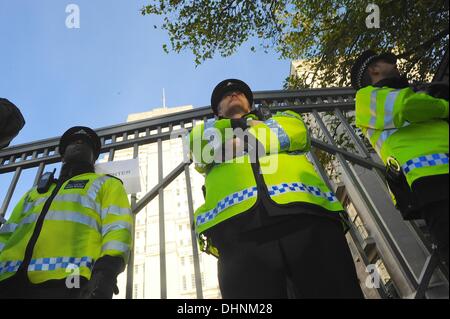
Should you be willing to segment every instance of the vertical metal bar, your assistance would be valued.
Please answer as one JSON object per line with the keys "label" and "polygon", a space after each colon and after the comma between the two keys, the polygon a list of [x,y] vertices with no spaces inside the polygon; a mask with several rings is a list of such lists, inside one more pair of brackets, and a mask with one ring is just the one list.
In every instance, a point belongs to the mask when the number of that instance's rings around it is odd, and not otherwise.
{"label": "vertical metal bar", "polygon": [[8,207],[13,194],[15,188],[21,173],[22,169],[21,167],[20,167],[16,169],[15,173],[4,200],[0,212],[0,216],[4,217],[6,213],[6,211]]}
{"label": "vertical metal bar", "polygon": [[[44,169],[45,169],[45,165],[42,161],[39,165],[39,167],[33,183],[33,186],[36,186],[42,174]],[[46,157],[48,154],[48,148],[46,148],[43,153],[43,157]],[[35,159],[37,156],[37,151],[36,154],[34,157]]]}
{"label": "vertical metal bar", "polygon": [[[191,237],[193,257],[194,266],[194,270],[196,289],[197,299],[203,299],[203,295],[201,275],[200,266],[199,255],[195,230],[191,227]],[[185,171],[186,184],[188,200],[189,215],[189,219],[190,225],[193,225],[194,221],[194,214],[192,194],[192,190],[190,177],[189,164],[186,164],[184,169]]]}
{"label": "vertical metal bar", "polygon": [[[340,120],[344,125],[350,136],[352,140],[355,144],[360,154],[365,156],[367,159],[371,159],[370,153],[368,149],[366,147],[361,139],[359,138],[345,118],[341,111],[337,108],[336,107],[335,112],[335,113]],[[379,183],[388,191],[387,188],[384,175],[377,169],[372,169],[375,173]]]}
{"label": "vertical metal bar", "polygon": [[[166,260],[165,237],[164,195],[164,189],[165,188],[161,187],[158,192],[159,206],[159,234],[160,256],[160,287],[161,299],[167,299],[167,279]],[[163,150],[162,139],[158,139],[158,183],[162,183],[163,179]],[[158,127],[158,134],[161,134],[161,127]]]}
{"label": "vertical metal bar", "polygon": [[114,149],[110,149],[108,157],[108,162],[112,162],[114,159],[115,151]]}
{"label": "vertical metal bar", "polygon": [[345,117],[339,108],[336,108],[334,111],[335,115],[338,117],[341,122],[345,127],[351,138],[358,150],[358,153],[363,155],[367,158],[370,158],[370,154],[366,147],[359,137],[356,134],[353,129],[347,121]]}
{"label": "vertical metal bar", "polygon": [[45,167],[44,163],[40,163],[38,169],[37,174],[36,172],[35,178],[33,183],[33,187],[36,186],[39,180],[42,175],[43,171]]}
{"label": "vertical metal bar", "polygon": [[[133,244],[131,248],[129,260],[127,268],[127,274],[126,295],[126,299],[131,299],[133,298],[134,268],[134,256],[135,252],[134,250],[135,244],[134,246],[135,240],[135,228],[136,216],[137,215],[133,214],[133,227],[132,232],[133,240]],[[131,208],[133,212],[135,210],[137,200],[135,192],[134,194],[131,194]],[[134,144],[133,149],[133,158],[137,158],[139,153],[138,144]]]}
{"label": "vertical metal bar", "polygon": [[433,252],[427,259],[423,268],[420,276],[418,282],[419,282],[414,299],[422,299],[426,297],[425,294],[428,287],[433,274],[439,263],[439,258],[436,250],[433,250]]}
{"label": "vertical metal bar", "polygon": [[[363,155],[368,159],[372,159],[369,151],[362,140],[358,137],[354,130],[347,121],[341,111],[337,108],[336,107],[335,112],[335,113],[340,120],[344,125],[350,136],[352,140],[355,144],[357,148],[359,153]],[[385,187],[384,176],[378,171],[380,170],[375,169],[374,171],[379,178],[379,180]]]}
{"label": "vertical metal bar", "polygon": [[[401,266],[411,284],[417,287],[417,282],[407,262],[397,246],[389,229],[380,217],[369,196],[361,186],[358,181],[353,170],[342,155],[336,152],[336,157],[341,165],[343,172],[349,179],[352,185],[370,210],[376,223],[380,229],[383,236],[390,247]],[[313,115],[317,123],[323,132],[327,140],[331,145],[336,146],[336,145],[331,135],[326,126],[318,114],[317,110],[313,110]]]}
{"label": "vertical metal bar", "polygon": [[[196,290],[197,299],[204,299],[203,292],[201,273],[200,266],[199,255],[196,235],[194,227],[190,227],[191,231],[191,239],[193,258],[194,270]],[[194,210],[193,203],[192,188],[189,167],[190,165],[188,160],[187,155],[184,151],[186,146],[185,144],[186,142],[185,138],[182,138],[182,146],[183,150],[184,162],[187,163],[184,168],[185,174],[187,194],[188,200],[189,220],[189,224],[193,226],[194,224]],[[180,128],[183,129],[185,128],[184,122],[180,122]]]}
{"label": "vertical metal bar", "polygon": [[315,151],[315,148],[311,148],[310,152],[308,153],[310,156],[312,161],[319,173],[322,178],[323,179],[330,190],[333,191],[333,186],[328,175],[326,173],[319,161],[314,151]]}
{"label": "vertical metal bar", "polygon": [[[434,252],[433,245],[425,235],[418,225],[417,224],[415,220],[409,220],[411,221],[406,221],[409,226],[414,231],[429,253],[431,256]],[[443,263],[439,261],[437,267],[439,267],[444,278],[448,281],[449,279],[448,269],[446,267]],[[420,279],[418,282],[420,283]]]}
{"label": "vertical metal bar", "polygon": [[[108,159],[109,163],[110,162],[114,160],[115,151],[114,147],[112,147],[109,152]],[[111,140],[111,144],[114,144],[116,141],[116,135],[112,135]]]}
{"label": "vertical metal bar", "polygon": [[[16,187],[22,171],[22,167],[18,167],[16,170],[11,183],[6,194],[4,201],[0,210],[0,216],[3,217],[5,216],[6,212]],[[26,158],[26,154],[24,152],[21,157],[21,161],[22,161]],[[11,157],[10,162],[14,161],[13,160],[13,157]]]}

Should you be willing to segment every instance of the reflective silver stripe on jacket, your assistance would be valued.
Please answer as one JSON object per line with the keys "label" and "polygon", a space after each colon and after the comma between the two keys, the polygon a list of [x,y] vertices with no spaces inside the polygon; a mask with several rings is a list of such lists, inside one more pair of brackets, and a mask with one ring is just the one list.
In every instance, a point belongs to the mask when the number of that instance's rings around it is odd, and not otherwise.
{"label": "reflective silver stripe on jacket", "polygon": [[21,214],[25,214],[27,213],[33,208],[37,206],[38,206],[46,201],[49,197],[48,195],[47,197],[43,197],[39,198],[34,201],[31,202],[27,200],[26,199],[23,208],[23,213]]}
{"label": "reflective silver stripe on jacket", "polygon": [[87,196],[93,200],[95,203],[96,196],[97,198],[98,193],[105,182],[111,177],[107,176],[103,176],[98,178],[91,184],[91,185],[87,193]]}
{"label": "reflective silver stripe on jacket", "polygon": [[38,218],[39,214],[32,214],[28,216],[21,220],[19,224],[14,223],[2,225],[4,226],[1,228],[0,229],[0,234],[3,233],[11,233],[15,231],[16,231],[16,229],[26,224],[30,224],[36,222]]}
{"label": "reflective silver stripe on jacket", "polygon": [[93,199],[89,196],[87,196],[79,194],[65,194],[61,195],[57,195],[54,199],[53,202],[66,202],[64,203],[70,202],[80,204],[82,207],[91,209],[97,212],[100,212],[100,204],[99,204]]}
{"label": "reflective silver stripe on jacket", "polygon": [[396,90],[389,92],[386,98],[384,105],[384,129],[386,130],[391,129],[395,129],[396,127],[394,123],[393,115],[394,105],[398,95],[401,90]]}
{"label": "reflective silver stripe on jacket", "polygon": [[[280,152],[286,151],[289,150],[290,145],[290,141],[289,137],[286,133],[285,131],[277,121],[273,119],[269,119],[264,122],[271,130],[273,132],[276,134],[279,141],[280,147]],[[268,151],[270,150],[265,150]]]}
{"label": "reflective silver stripe on jacket", "polygon": [[114,250],[126,253],[127,252],[129,252],[129,245],[119,241],[109,241],[102,246],[102,252],[108,250]]}
{"label": "reflective silver stripe on jacket", "polygon": [[90,217],[77,212],[63,211],[48,211],[47,216],[46,214],[45,220],[60,221],[66,221],[78,223],[85,225],[96,230],[100,233],[100,227],[96,220]]}
{"label": "reflective silver stripe on jacket", "polygon": [[128,208],[123,208],[113,205],[111,205],[101,210],[101,219],[104,220],[108,214],[119,216],[127,215],[131,215],[131,210]]}
{"label": "reflective silver stripe on jacket", "polygon": [[109,233],[109,232],[118,230],[125,229],[129,231],[130,233],[132,230],[132,225],[128,222],[122,221],[118,221],[116,222],[111,223],[107,224],[104,224],[102,227],[102,235],[103,237]]}

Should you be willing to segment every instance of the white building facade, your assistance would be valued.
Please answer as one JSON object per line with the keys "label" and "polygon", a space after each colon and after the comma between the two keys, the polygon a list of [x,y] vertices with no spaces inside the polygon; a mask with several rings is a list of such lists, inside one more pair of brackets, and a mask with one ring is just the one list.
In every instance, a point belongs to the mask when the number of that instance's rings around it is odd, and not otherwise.
{"label": "white building facade", "polygon": [[[182,299],[197,298],[196,293],[192,244],[186,181],[185,174],[182,173],[164,189],[165,254],[166,260],[167,298],[178,298]],[[160,270],[159,215],[159,198],[158,196],[137,214],[135,225],[133,298],[142,299],[161,299]],[[140,170],[141,192],[136,195],[138,201],[149,191],[158,184],[158,143],[153,143],[140,146],[138,155]],[[203,291],[203,297],[210,299],[220,298],[217,275],[217,258],[200,252],[200,267]],[[162,141],[163,161],[163,176],[167,175],[183,161],[183,149],[182,138]],[[195,171],[193,165],[189,168],[194,210],[202,204],[204,200],[201,188],[204,182],[204,177]],[[151,118],[192,109],[191,105],[172,108],[160,108],[147,112],[128,115],[127,122]],[[114,154],[114,162],[133,158],[133,149],[119,150]],[[126,287],[126,271],[119,276],[118,283],[120,294],[116,297],[124,299]]]}

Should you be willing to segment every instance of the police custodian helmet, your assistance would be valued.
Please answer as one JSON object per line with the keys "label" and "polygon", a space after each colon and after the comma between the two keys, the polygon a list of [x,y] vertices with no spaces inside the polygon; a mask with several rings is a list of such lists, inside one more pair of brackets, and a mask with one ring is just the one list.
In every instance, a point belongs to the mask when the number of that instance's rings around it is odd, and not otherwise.
{"label": "police custodian helmet", "polygon": [[211,107],[215,115],[218,115],[218,106],[224,95],[229,92],[234,91],[238,91],[243,93],[246,97],[249,102],[250,106],[253,104],[253,94],[249,86],[244,82],[240,80],[236,79],[226,79],[218,84],[214,89],[211,96]]}
{"label": "police custodian helmet", "polygon": [[70,143],[76,140],[80,139],[86,142],[92,146],[93,151],[95,160],[97,159],[100,153],[101,148],[101,144],[100,139],[94,130],[90,128],[82,126],[76,126],[69,129],[64,133],[60,139],[59,147],[59,151],[62,157],[63,156],[66,148]]}

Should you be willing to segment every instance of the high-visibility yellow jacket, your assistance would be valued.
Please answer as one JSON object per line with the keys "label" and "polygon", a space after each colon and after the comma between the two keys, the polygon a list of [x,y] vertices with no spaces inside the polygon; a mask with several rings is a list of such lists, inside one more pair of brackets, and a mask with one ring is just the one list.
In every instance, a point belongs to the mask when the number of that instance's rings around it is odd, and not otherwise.
{"label": "high-visibility yellow jacket", "polygon": [[[300,115],[291,111],[277,112],[271,119],[247,129],[247,133],[255,137],[264,147],[266,154],[259,158],[259,167],[263,182],[271,199],[278,205],[283,205],[295,203],[307,203],[319,206],[332,215],[338,217],[337,212],[343,212],[343,207],[334,194],[326,185],[306,156],[310,148],[310,140],[307,129]],[[194,127],[189,136],[190,150],[195,164],[196,170],[205,175],[205,184],[206,192],[205,203],[195,211],[195,227],[199,238],[207,230],[232,217],[248,211],[257,203],[258,195],[257,179],[252,168],[250,156],[246,154],[223,162],[211,162],[208,157],[210,151],[221,147],[228,138],[225,129],[232,127],[229,119],[215,120],[211,119]],[[221,140],[219,144],[214,145],[214,138],[210,139],[212,132],[220,133]],[[209,252],[218,255],[214,247],[209,247]],[[200,248],[205,250],[204,242],[200,240]]]}
{"label": "high-visibility yellow jacket", "polygon": [[[128,260],[132,238],[133,220],[127,195],[120,180],[109,176],[92,173],[86,173],[71,178],[62,184],[52,201],[46,214],[27,269],[28,279],[33,283],[40,283],[53,279],[63,279],[73,274],[75,267],[79,269],[79,275],[89,279],[96,260],[105,255],[123,257],[125,264]],[[14,209],[7,223],[0,228],[0,281],[13,276],[17,271],[24,260],[26,248],[31,238],[40,215],[46,202],[51,196],[56,186],[54,182],[46,193],[40,195],[35,187],[27,192]]]}
{"label": "high-visibility yellow jacket", "polygon": [[356,126],[361,129],[385,164],[390,156],[395,158],[401,165],[409,185],[412,186],[413,182],[422,177],[449,173],[448,159],[449,143],[449,127],[448,122],[442,119],[448,119],[449,111],[448,101],[435,98],[425,93],[415,92],[410,88],[394,89],[386,86],[382,87],[368,86],[359,90],[356,95]]}

